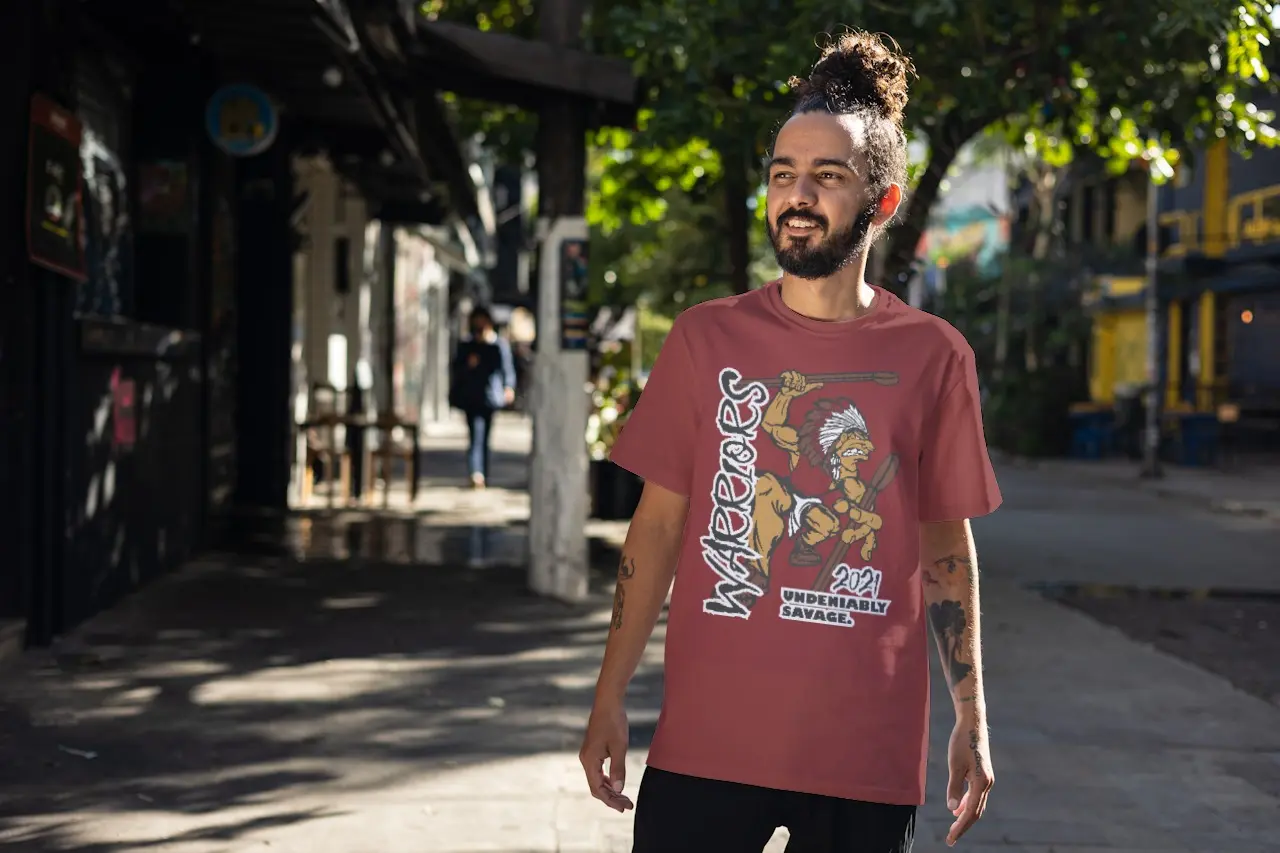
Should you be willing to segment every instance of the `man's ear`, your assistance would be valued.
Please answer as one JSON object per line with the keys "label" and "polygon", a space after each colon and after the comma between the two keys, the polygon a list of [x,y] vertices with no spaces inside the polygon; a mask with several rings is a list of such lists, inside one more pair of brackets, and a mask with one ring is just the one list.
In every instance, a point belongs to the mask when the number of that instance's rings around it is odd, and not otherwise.
{"label": "man's ear", "polygon": [[894,216],[903,199],[903,189],[899,184],[891,182],[880,198],[875,220],[877,224],[884,223]]}

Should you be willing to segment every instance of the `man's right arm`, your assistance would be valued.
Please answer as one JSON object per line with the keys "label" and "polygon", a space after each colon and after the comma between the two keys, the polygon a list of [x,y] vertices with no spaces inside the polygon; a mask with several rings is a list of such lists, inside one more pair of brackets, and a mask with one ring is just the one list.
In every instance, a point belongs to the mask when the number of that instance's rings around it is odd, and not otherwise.
{"label": "man's right arm", "polygon": [[[645,485],[642,497],[629,527],[619,567],[612,616],[604,656],[596,688],[594,704],[580,756],[593,795],[621,812],[631,807],[631,801],[622,795],[628,734],[624,704],[626,689],[634,674],[663,607],[675,573],[688,506],[687,498],[649,481]],[[603,765],[606,758],[610,761],[607,774]]]}
{"label": "man's right arm", "polygon": [[688,506],[686,498],[651,482],[645,484],[641,500],[630,524],[619,566],[611,624],[596,693],[596,702],[621,702],[655,626],[673,579]]}

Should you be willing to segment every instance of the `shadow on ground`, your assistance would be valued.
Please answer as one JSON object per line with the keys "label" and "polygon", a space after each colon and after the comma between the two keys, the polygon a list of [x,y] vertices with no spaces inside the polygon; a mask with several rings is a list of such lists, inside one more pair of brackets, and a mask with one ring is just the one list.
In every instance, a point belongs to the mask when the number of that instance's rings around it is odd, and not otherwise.
{"label": "shadow on ground", "polygon": [[1120,629],[1125,635],[1223,677],[1239,689],[1280,707],[1280,625],[1280,593],[1262,593],[1158,591],[1090,585],[1039,586],[1040,591],[1052,600],[1082,612],[1100,622]]}
{"label": "shadow on ground", "polygon": [[[332,795],[376,794],[421,784],[431,776],[475,764],[576,749],[590,701],[607,625],[614,553],[597,543],[591,601],[573,606],[535,597],[525,589],[521,528],[426,528],[410,519],[370,521],[339,529],[317,518],[290,518],[275,550],[261,524],[251,547],[208,556],[89,623],[71,642],[46,653],[31,653],[7,672],[0,696],[0,835],[9,850],[107,851],[147,848],[148,843],[77,843],[67,828],[78,812],[144,811],[209,815],[252,804],[255,817],[197,830],[201,837],[167,836],[163,841],[230,840],[266,826],[293,824],[335,814]],[[651,697],[655,719],[661,677],[655,668],[637,675],[636,694]],[[646,745],[654,728],[641,700],[631,729],[636,745]],[[341,560],[330,556],[342,542]]]}

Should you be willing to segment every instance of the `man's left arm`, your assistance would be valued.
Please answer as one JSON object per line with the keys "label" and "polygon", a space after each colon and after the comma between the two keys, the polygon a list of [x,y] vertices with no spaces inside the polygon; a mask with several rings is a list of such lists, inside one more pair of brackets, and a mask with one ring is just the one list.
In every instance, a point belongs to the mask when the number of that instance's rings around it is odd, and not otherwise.
{"label": "man's left arm", "polygon": [[921,554],[924,601],[956,713],[956,725],[950,738],[948,806],[956,817],[946,841],[951,846],[982,816],[994,778],[988,745],[987,718],[982,673],[979,588],[977,559],[970,524],[967,520],[921,524]]}
{"label": "man's left arm", "polygon": [[504,400],[507,405],[511,405],[514,401],[517,378],[515,368],[513,351],[509,343],[504,339],[500,338],[498,343],[500,355],[504,389]]}

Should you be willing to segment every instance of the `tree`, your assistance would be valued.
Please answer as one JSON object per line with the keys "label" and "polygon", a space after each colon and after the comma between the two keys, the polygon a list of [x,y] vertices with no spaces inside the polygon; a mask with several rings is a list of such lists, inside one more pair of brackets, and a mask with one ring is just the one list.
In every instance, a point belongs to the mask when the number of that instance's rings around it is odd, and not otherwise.
{"label": "tree", "polygon": [[[745,241],[741,202],[756,165],[744,152],[748,144],[761,154],[773,124],[783,116],[787,75],[804,72],[815,55],[813,30],[838,31],[840,21],[854,21],[867,30],[890,32],[912,55],[919,77],[913,86],[907,123],[928,141],[929,155],[887,246],[886,277],[892,286],[910,266],[943,178],[964,143],[996,123],[1041,152],[1070,152],[1072,145],[1090,147],[1116,163],[1147,157],[1166,170],[1170,149],[1218,136],[1239,147],[1277,143],[1269,118],[1250,104],[1251,88],[1269,81],[1264,51],[1272,36],[1273,5],[1250,0],[1143,0],[1119,4],[1074,0],[1052,6],[1030,0],[975,0],[962,6],[953,0],[930,0],[904,5],[875,0],[650,0],[611,9],[599,45],[631,59],[648,82],[653,115],[635,138],[638,146],[665,149],[692,137],[704,139],[720,154],[733,257],[740,258]],[[620,187],[645,190],[646,179],[678,172],[678,165],[658,159],[639,170],[632,159],[619,164]],[[601,193],[601,206],[630,206],[635,195]]]}
{"label": "tree", "polygon": [[[912,56],[918,73],[907,116],[910,129],[928,142],[928,155],[886,245],[886,285],[900,288],[948,169],[965,143],[993,124],[1035,149],[1068,157],[1075,146],[1088,148],[1119,164],[1144,158],[1165,173],[1177,150],[1220,137],[1238,148],[1278,143],[1270,116],[1254,108],[1250,96],[1270,81],[1265,53],[1272,37],[1275,6],[1262,0],[1132,0],[1126,3],[1068,0],[1052,5],[1029,0],[924,0],[911,4],[862,0],[597,0],[590,19],[590,44],[593,50],[629,59],[644,82],[646,106],[636,130],[601,134],[610,160],[592,197],[590,216],[606,229],[666,216],[661,199],[672,185],[722,203],[722,229],[703,238],[724,238],[734,290],[749,286],[751,215],[749,205],[761,180],[760,160],[788,108],[786,79],[805,72],[816,55],[815,32],[837,33],[845,21],[892,34]],[[434,0],[453,16],[528,26],[532,0]]]}

